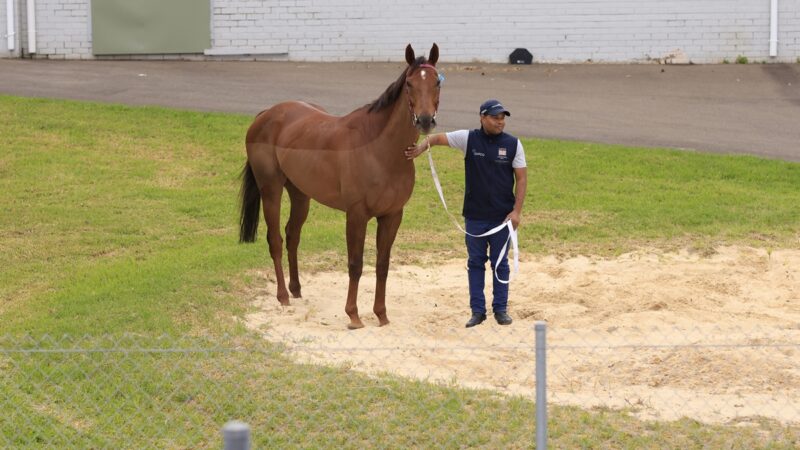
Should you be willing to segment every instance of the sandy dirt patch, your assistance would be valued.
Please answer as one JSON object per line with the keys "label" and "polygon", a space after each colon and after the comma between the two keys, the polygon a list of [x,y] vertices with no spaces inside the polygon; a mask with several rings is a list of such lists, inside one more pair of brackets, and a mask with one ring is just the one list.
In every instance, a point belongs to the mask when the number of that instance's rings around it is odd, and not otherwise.
{"label": "sandy dirt patch", "polygon": [[397,375],[533,397],[535,392],[534,322],[547,321],[548,367],[548,402],[589,407],[629,408],[644,419],[670,420],[685,416],[709,423],[744,422],[757,415],[789,423],[800,424],[800,251],[726,247],[709,257],[688,252],[666,253],[652,249],[628,253],[615,258],[583,257],[560,258],[556,257],[525,258],[511,286],[509,309],[515,323],[503,328],[491,318],[479,326],[465,330],[464,325],[469,316],[465,262],[452,260],[436,267],[393,266],[386,294],[390,326],[380,328],[371,310],[374,291],[374,270],[364,269],[358,303],[366,328],[349,332],[344,307],[348,281],[346,273],[320,273],[301,277],[304,297],[283,308],[275,299],[275,284],[271,266],[259,272],[261,283],[250,295],[255,310],[245,318],[246,324],[269,340],[283,343],[299,361],[343,365],[369,373],[390,372]]}

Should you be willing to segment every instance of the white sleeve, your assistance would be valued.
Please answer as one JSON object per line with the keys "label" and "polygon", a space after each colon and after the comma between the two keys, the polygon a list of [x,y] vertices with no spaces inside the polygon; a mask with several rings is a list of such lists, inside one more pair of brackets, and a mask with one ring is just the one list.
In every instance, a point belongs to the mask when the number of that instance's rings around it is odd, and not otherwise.
{"label": "white sleeve", "polygon": [[518,143],[516,153],[514,158],[512,162],[512,168],[523,168],[527,166],[523,147],[521,142],[518,138]]}
{"label": "white sleeve", "polygon": [[463,154],[466,155],[469,134],[469,130],[459,130],[455,131],[446,133],[447,140],[450,147],[460,149]]}

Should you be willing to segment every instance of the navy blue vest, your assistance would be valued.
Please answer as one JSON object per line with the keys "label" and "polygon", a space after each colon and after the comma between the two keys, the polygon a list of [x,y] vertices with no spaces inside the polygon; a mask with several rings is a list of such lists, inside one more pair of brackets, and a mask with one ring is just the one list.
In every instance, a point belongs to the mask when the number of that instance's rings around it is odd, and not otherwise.
{"label": "navy blue vest", "polygon": [[489,136],[480,129],[474,129],[469,132],[465,161],[465,172],[466,182],[464,203],[462,215],[467,218],[481,220],[503,220],[513,209],[515,201],[514,190],[514,172],[512,165],[517,150],[518,140],[510,134],[502,133],[496,136]]}

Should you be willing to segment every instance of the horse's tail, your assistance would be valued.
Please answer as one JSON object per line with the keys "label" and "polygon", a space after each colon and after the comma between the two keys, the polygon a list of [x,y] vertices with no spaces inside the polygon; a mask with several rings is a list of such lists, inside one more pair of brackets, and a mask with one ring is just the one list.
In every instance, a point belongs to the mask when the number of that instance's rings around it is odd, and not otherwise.
{"label": "horse's tail", "polygon": [[255,242],[259,220],[260,207],[261,203],[260,192],[254,174],[249,162],[246,162],[241,174],[242,182],[240,193],[241,202],[240,221],[240,242]]}

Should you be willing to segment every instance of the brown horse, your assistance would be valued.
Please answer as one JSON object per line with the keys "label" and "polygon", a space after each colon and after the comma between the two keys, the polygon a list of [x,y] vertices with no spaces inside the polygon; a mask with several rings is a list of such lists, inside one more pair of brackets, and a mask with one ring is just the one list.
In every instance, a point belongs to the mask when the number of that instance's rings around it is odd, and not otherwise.
{"label": "brown horse", "polygon": [[291,200],[290,215],[285,229],[289,268],[289,291],[296,298],[301,296],[297,257],[301,229],[308,215],[310,198],[346,213],[346,237],[348,257],[349,284],[345,309],[350,319],[349,329],[363,328],[357,306],[357,289],[362,272],[364,244],[368,220],[376,216],[378,223],[375,301],[373,308],[381,326],[388,324],[385,303],[385,291],[391,248],[401,222],[404,208],[412,193],[415,181],[414,163],[405,158],[404,150],[418,140],[420,132],[429,133],[435,126],[435,117],[439,102],[440,82],[435,66],[438,59],[438,46],[433,44],[427,60],[423,57],[416,58],[411,45],[407,45],[405,55],[408,66],[377,100],[342,117],[332,116],[316,105],[294,101],[281,103],[259,114],[249,129],[246,137],[247,161],[242,173],[240,233],[240,242],[254,242],[257,232],[260,205],[263,204],[269,250],[277,278],[277,299],[283,305],[290,304],[282,267],[282,238],[279,228],[282,191],[285,187]]}

